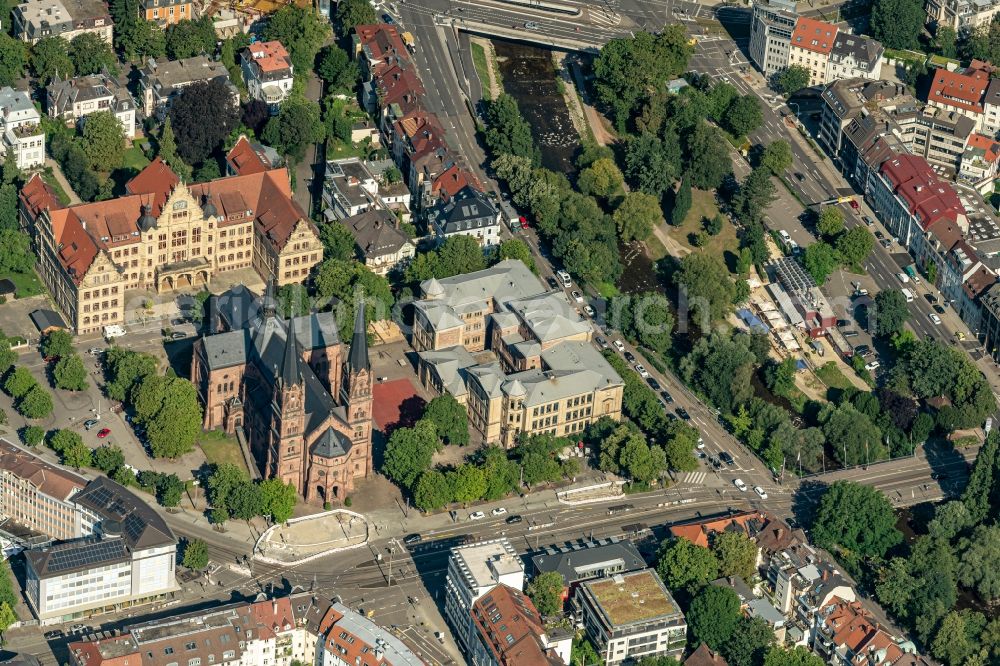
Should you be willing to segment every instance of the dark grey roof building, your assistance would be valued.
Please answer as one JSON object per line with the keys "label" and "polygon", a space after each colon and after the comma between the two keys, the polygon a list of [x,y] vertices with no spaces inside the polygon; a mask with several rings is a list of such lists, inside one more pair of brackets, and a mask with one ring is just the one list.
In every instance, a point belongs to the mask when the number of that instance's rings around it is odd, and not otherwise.
{"label": "dark grey roof building", "polygon": [[427,215],[428,228],[442,240],[455,235],[468,235],[476,237],[481,246],[491,246],[499,243],[499,235],[501,215],[496,206],[480,191],[467,185],[447,201],[439,204],[431,209]]}
{"label": "dark grey roof building", "polygon": [[631,541],[614,539],[608,539],[595,542],[573,542],[561,546],[546,548],[545,552],[531,558],[535,570],[538,574],[553,571],[560,573],[568,586],[589,579],[609,577],[614,575],[643,569],[646,565],[641,555]]}
{"label": "dark grey roof building", "polygon": [[342,223],[348,228],[354,238],[356,247],[366,265],[379,274],[384,274],[408,261],[415,253],[415,245],[406,233],[399,228],[398,218],[391,212],[382,208],[374,208],[344,219]]}

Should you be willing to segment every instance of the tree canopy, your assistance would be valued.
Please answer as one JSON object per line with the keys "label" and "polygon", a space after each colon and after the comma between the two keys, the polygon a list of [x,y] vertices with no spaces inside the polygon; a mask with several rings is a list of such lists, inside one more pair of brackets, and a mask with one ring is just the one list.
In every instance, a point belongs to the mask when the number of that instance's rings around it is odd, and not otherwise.
{"label": "tree canopy", "polygon": [[547,571],[535,576],[527,585],[526,592],[542,616],[550,616],[559,613],[563,606],[563,595],[565,588],[565,583],[560,573],[555,571]]}
{"label": "tree canopy", "polygon": [[121,165],[125,149],[125,129],[114,113],[107,111],[97,111],[86,116],[83,126],[82,139],[82,147],[93,168],[99,171],[110,171]]}
{"label": "tree canopy", "polygon": [[308,146],[322,141],[325,137],[326,129],[320,118],[319,104],[300,95],[293,94],[282,103],[277,115],[267,122],[263,135],[264,141],[297,160],[302,159]]}
{"label": "tree canopy", "polygon": [[812,537],[816,544],[832,552],[840,552],[861,557],[881,557],[902,539],[902,534],[895,528],[896,518],[892,507],[885,495],[875,488],[847,481],[837,481],[829,487],[820,500],[813,524]]}
{"label": "tree canopy", "polygon": [[[226,82],[217,79],[207,81],[196,82],[184,88],[171,105],[169,115],[173,131],[176,137],[178,154],[188,164],[197,164],[202,162],[213,153],[239,124],[239,112],[231,90]],[[213,122],[205,122],[205,118],[211,118]]]}
{"label": "tree canopy", "polygon": [[706,643],[711,650],[718,650],[730,639],[741,617],[739,597],[732,588],[718,585],[707,585],[695,595],[685,616],[688,622],[688,628],[694,641]]}
{"label": "tree canopy", "polygon": [[874,0],[871,9],[871,20],[870,27],[872,36],[882,42],[886,47],[894,49],[917,49],[920,45],[920,36],[923,31],[923,26],[926,16],[921,0]]}

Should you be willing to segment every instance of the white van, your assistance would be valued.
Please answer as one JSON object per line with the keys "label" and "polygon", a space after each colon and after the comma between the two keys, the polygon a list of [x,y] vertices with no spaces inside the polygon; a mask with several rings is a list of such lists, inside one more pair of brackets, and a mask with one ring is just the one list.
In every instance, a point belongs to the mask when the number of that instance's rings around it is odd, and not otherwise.
{"label": "white van", "polygon": [[560,270],[555,274],[565,288],[568,288],[572,286],[571,276],[564,270]]}
{"label": "white van", "polygon": [[103,331],[105,340],[109,341],[115,338],[121,337],[126,335],[126,329],[119,325],[110,325],[104,327]]}
{"label": "white van", "polygon": [[907,288],[903,288],[901,291],[907,303],[914,301],[914,296],[912,292]]}

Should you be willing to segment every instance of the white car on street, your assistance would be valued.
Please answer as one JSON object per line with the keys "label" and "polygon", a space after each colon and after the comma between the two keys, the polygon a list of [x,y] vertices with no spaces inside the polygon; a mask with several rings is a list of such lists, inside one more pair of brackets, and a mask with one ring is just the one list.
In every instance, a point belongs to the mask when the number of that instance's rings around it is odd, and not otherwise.
{"label": "white car on street", "polygon": [[897,274],[897,278],[904,284],[908,284],[910,282],[910,278],[906,274],[901,272]]}
{"label": "white car on street", "polygon": [[768,495],[761,486],[755,486],[753,489],[756,494],[763,500],[768,500]]}
{"label": "white car on street", "polygon": [[638,363],[634,366],[637,373],[638,372],[644,379],[650,377],[650,374],[641,363]]}
{"label": "white car on street", "polygon": [[624,343],[620,340],[616,340],[613,342],[613,346],[620,352],[624,352],[625,348]]}
{"label": "white car on street", "polygon": [[503,507],[499,507],[492,510],[491,513],[494,517],[499,516],[507,514],[507,509]]}
{"label": "white car on street", "polygon": [[485,514],[481,511],[477,511],[469,514],[469,520],[479,520],[485,518]]}
{"label": "white car on street", "polygon": [[742,492],[746,492],[748,488],[747,486],[741,479],[737,478],[738,479],[734,479],[733,483],[736,488]]}
{"label": "white car on street", "polygon": [[584,305],[583,310],[588,316],[589,317],[593,317],[595,313],[594,309],[589,305]]}
{"label": "white car on street", "polygon": [[935,313],[930,313],[929,317],[932,322],[936,325],[940,325],[942,322],[941,318]]}
{"label": "white car on street", "polygon": [[571,295],[575,301],[575,302],[579,303],[583,303],[584,301],[583,295],[578,291],[575,290],[571,292]]}
{"label": "white car on street", "polygon": [[868,363],[864,366],[866,370],[871,371],[878,369],[880,365],[879,361],[875,360]]}

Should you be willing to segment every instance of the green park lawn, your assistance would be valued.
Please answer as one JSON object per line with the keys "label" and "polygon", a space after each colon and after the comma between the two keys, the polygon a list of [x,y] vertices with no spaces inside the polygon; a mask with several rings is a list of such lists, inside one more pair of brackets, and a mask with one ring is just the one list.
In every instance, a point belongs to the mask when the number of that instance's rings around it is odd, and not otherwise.
{"label": "green park lawn", "polygon": [[27,273],[5,272],[0,272],[0,279],[9,279],[14,283],[16,290],[16,298],[21,299],[30,297],[45,293],[44,287],[34,270]]}
{"label": "green park lawn", "polygon": [[126,168],[131,168],[140,171],[147,166],[150,162],[138,145],[134,145],[126,150],[123,157],[122,166]]}
{"label": "green park lawn", "polygon": [[471,45],[473,63],[481,84],[484,99],[489,99],[490,82],[489,73],[485,50],[481,44],[472,42]]}
{"label": "green park lawn", "polygon": [[855,387],[850,381],[840,370],[835,362],[831,361],[815,369],[816,376],[825,384],[831,388],[844,390]]}
{"label": "green park lawn", "polygon": [[247,468],[236,438],[218,430],[214,430],[201,433],[199,443],[208,463],[213,464],[231,463],[246,473]]}
{"label": "green park lawn", "polygon": [[700,248],[693,245],[690,239],[691,235],[703,230],[703,220],[713,218],[719,211],[713,192],[693,189],[692,194],[692,205],[682,225],[675,227],[669,224],[665,227],[669,235],[679,243],[694,251],[704,250],[710,254],[725,257],[725,253],[730,251],[734,256],[738,254],[739,244],[734,226],[727,221],[722,230],[717,236],[710,236],[707,244]]}

